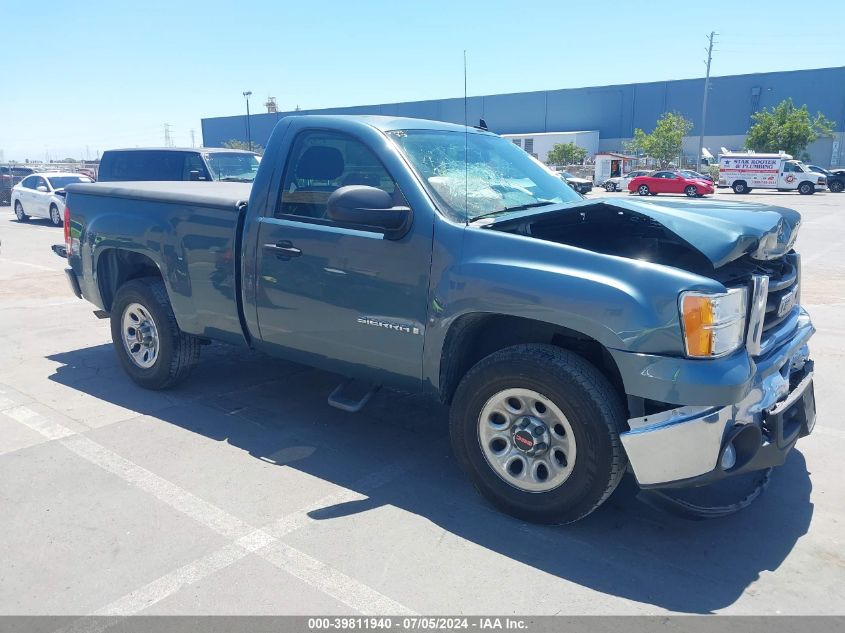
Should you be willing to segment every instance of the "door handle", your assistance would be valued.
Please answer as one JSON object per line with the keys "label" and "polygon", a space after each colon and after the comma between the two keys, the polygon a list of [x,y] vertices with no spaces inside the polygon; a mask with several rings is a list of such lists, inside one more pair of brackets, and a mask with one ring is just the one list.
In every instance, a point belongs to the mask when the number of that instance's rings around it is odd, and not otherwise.
{"label": "door handle", "polygon": [[301,256],[302,252],[301,250],[293,246],[290,241],[282,241],[274,244],[270,243],[262,245],[264,249],[275,252],[279,258],[286,259]]}

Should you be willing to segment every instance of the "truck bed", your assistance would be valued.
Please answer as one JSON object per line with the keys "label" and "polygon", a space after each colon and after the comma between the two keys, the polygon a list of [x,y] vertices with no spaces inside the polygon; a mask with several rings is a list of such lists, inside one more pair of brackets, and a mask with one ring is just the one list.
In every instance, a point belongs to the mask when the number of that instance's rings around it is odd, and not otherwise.
{"label": "truck bed", "polygon": [[67,204],[73,214],[84,217],[84,222],[71,224],[71,236],[79,242],[72,250],[70,264],[81,281],[81,292],[86,299],[108,311],[113,297],[113,288],[125,266],[128,251],[134,261],[143,258],[160,271],[181,329],[187,333],[237,343],[244,343],[244,333],[240,316],[240,286],[239,251],[241,222],[251,188],[249,183],[211,182],[155,182],[95,183],[69,186]]}

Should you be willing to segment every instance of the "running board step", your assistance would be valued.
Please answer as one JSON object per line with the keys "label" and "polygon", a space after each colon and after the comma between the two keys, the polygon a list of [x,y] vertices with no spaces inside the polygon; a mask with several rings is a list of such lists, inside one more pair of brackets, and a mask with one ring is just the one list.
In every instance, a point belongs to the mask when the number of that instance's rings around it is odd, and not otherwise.
{"label": "running board step", "polygon": [[328,397],[327,403],[331,406],[350,413],[356,413],[360,411],[364,408],[371,398],[381,387],[381,385],[374,385],[357,400],[351,398],[344,395],[349,388],[354,383],[354,379],[350,378],[337,386]]}

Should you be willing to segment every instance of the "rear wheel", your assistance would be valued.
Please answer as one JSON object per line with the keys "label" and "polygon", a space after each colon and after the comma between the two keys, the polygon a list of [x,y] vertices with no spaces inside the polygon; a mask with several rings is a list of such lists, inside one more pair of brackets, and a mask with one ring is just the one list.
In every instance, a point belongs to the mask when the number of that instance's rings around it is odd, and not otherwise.
{"label": "rear wheel", "polygon": [[16,219],[20,222],[24,222],[28,220],[29,216],[25,214],[24,210],[19,200],[16,200],[14,207]]}
{"label": "rear wheel", "polygon": [[607,182],[609,183],[605,183],[604,187],[607,192],[615,192],[616,190],[616,185],[611,182]]}
{"label": "rear wheel", "polygon": [[124,369],[135,382],[148,389],[164,389],[174,385],[186,378],[198,360],[200,345],[197,337],[183,333],[179,328],[170,304],[164,284],[161,279],[148,277],[129,281],[118,289],[111,310],[111,330],[115,351]]}
{"label": "rear wheel", "polygon": [[450,431],[453,449],[461,465],[481,494],[501,510],[526,521],[558,524],[574,522],[588,515],[608,498],[624,475],[627,461],[618,436],[626,418],[621,399],[604,376],[581,356],[553,346],[532,344],[509,347],[486,357],[471,369],[458,386],[450,412]]}
{"label": "rear wheel", "polygon": [[650,194],[650,191],[648,186],[644,184],[640,184],[637,189],[637,193],[641,196],[645,196]]}
{"label": "rear wheel", "polygon": [[696,197],[697,195],[697,191],[695,186],[691,185],[689,185],[684,189],[684,193],[689,197]]}
{"label": "rear wheel", "polygon": [[749,190],[745,181],[736,181],[732,186],[734,193],[739,194],[743,194],[748,193]]}
{"label": "rear wheel", "polygon": [[829,183],[829,189],[831,192],[838,193],[842,192],[845,187],[845,183],[842,181],[836,180]]}
{"label": "rear wheel", "polygon": [[805,181],[799,184],[798,190],[801,195],[809,195],[814,193],[815,189],[813,184]]}
{"label": "rear wheel", "polygon": [[50,220],[54,226],[62,226],[63,222],[62,218],[59,212],[57,205],[51,203],[50,208]]}

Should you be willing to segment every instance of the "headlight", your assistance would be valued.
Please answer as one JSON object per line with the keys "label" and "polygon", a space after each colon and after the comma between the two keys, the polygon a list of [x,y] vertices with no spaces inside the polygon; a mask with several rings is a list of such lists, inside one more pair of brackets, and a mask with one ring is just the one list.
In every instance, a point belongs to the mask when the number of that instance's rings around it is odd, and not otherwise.
{"label": "headlight", "polygon": [[743,344],[745,336],[747,294],[746,289],[729,289],[726,293],[713,294],[689,291],[680,294],[679,305],[686,352],[688,356],[699,358],[713,358],[723,356],[736,350]]}

